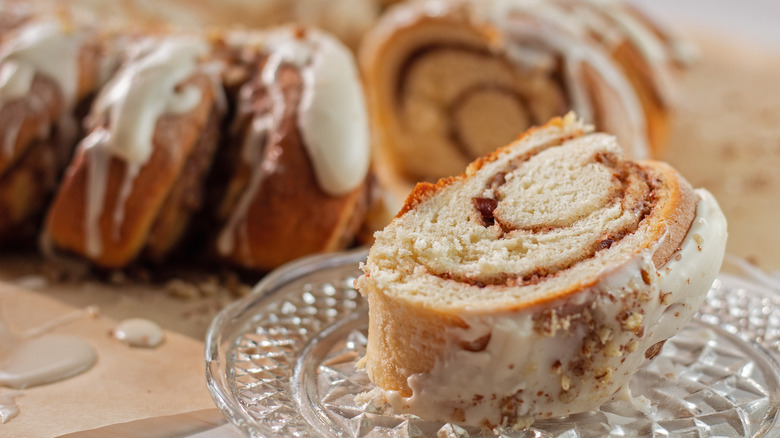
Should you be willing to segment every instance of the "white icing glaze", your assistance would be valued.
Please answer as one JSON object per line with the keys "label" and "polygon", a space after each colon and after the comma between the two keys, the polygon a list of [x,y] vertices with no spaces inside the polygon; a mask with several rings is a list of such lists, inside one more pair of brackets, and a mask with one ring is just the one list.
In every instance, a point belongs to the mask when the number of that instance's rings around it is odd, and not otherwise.
{"label": "white icing glaze", "polygon": [[16,388],[24,388],[53,382],[77,375],[89,369],[95,362],[97,358],[95,350],[87,343],[79,338],[65,335],[48,335],[43,337],[21,342],[0,364],[0,385]]}
{"label": "white icing glaze", "polygon": [[99,129],[89,135],[82,141],[81,146],[85,151],[89,167],[86,187],[85,224],[85,251],[88,256],[97,257],[102,253],[102,241],[100,235],[99,219],[103,211],[111,155],[106,148],[97,146],[108,141],[110,137],[109,132],[104,129]]}
{"label": "white icing glaze", "polygon": [[367,174],[369,162],[369,139],[367,113],[359,76],[351,53],[333,38],[322,36],[317,38],[318,49],[315,53],[311,68],[303,71],[303,78],[305,86],[299,111],[299,124],[305,145],[312,160],[317,178],[324,191],[332,195],[340,195],[348,192],[359,186]]}
{"label": "white icing glaze", "polygon": [[[34,78],[38,73],[54,81],[60,89],[67,112],[75,105],[78,91],[79,69],[79,55],[83,38],[81,34],[63,29],[63,24],[53,20],[41,20],[25,24],[8,36],[0,47],[0,108],[7,103],[24,97],[29,94]],[[8,128],[2,137],[2,151],[7,156],[12,155],[14,145],[23,120],[19,119]],[[42,124],[39,137],[47,136],[51,125],[51,121]],[[31,105],[43,105],[43,102],[31,102]]]}
{"label": "white icing glaze", "polygon": [[39,290],[44,288],[49,285],[49,281],[45,276],[37,274],[32,274],[17,278],[12,282],[22,288],[30,290]]}
{"label": "white icing glaze", "polygon": [[57,328],[69,324],[86,316],[93,317],[98,313],[97,308],[91,306],[84,309],[74,311],[56,318],[41,326],[27,330],[20,336],[14,336],[7,328],[3,320],[0,321],[0,385],[20,389],[54,382],[74,376],[88,370],[95,362],[97,358],[96,352],[88,343],[74,336],[48,333]]}
{"label": "white icing glaze", "polygon": [[[0,386],[22,389],[54,382],[69,378],[88,370],[97,360],[97,353],[88,343],[76,337],[68,335],[47,334],[48,332],[87,316],[97,316],[97,308],[91,306],[65,314],[41,326],[30,329],[19,336],[12,334],[8,329],[4,320],[0,317]],[[23,395],[20,391],[0,392],[0,423],[6,423],[19,414],[19,408],[15,399]]]}
{"label": "white icing glaze", "polygon": [[161,327],[152,321],[141,318],[130,318],[120,322],[114,330],[113,334],[116,339],[133,347],[153,348],[159,346],[164,340],[164,333]]}
{"label": "white icing glaze", "polygon": [[60,88],[67,106],[72,106],[76,100],[79,70],[78,59],[83,36],[75,32],[67,32],[59,22],[52,20],[42,20],[23,25],[4,41],[0,49],[0,62],[2,69],[0,76],[0,103],[26,96],[29,92],[35,74],[40,73],[55,81]]}
{"label": "white icing glaze", "polygon": [[[265,149],[270,133],[274,126],[274,121],[269,114],[261,117],[254,118],[244,139],[242,154],[243,161],[250,167],[251,171],[248,187],[242,194],[227,223],[218,237],[217,244],[217,251],[224,256],[233,253],[236,239],[235,234],[240,224],[244,223],[250,206],[265,176],[272,171],[279,156],[278,146],[276,154],[270,154],[268,159],[264,161]],[[246,243],[242,249],[241,257],[250,257],[248,246],[248,235],[238,241]],[[239,229],[246,235],[247,229],[246,224]]]}
{"label": "white icing glaze", "polygon": [[[463,408],[467,424],[501,424],[501,403],[503,398],[514,395],[518,415],[549,417],[590,410],[613,398],[626,396],[625,388],[631,375],[645,362],[645,351],[658,342],[669,338],[688,322],[701,304],[720,267],[725,249],[726,221],[714,198],[705,190],[696,190],[700,197],[695,218],[677,254],[660,269],[656,269],[651,258],[652,250],[641,252],[623,263],[605,270],[596,285],[568,299],[566,305],[586,305],[596,323],[599,346],[590,357],[592,364],[584,377],[576,377],[567,365],[578,359],[589,331],[575,319],[554,327],[551,334],[541,334],[533,327],[540,308],[499,314],[460,314],[470,328],[447,331],[449,353],[438,359],[431,372],[409,376],[408,383],[413,392],[412,397],[403,397],[394,391],[385,391],[385,397],[396,411],[414,413],[428,419],[449,420],[454,408]],[[490,339],[484,350],[478,352],[466,351],[459,346],[488,335]],[[631,318],[617,318],[625,309],[624,296],[638,297],[631,305]],[[637,335],[636,327],[643,327],[643,335]],[[642,270],[651,273],[648,279],[643,278]]]}
{"label": "white icing glaze", "polygon": [[0,423],[6,423],[16,417],[20,411],[15,399],[24,395],[17,391],[6,392],[0,393]]}
{"label": "white icing glaze", "polygon": [[369,156],[369,141],[365,103],[356,66],[349,50],[331,36],[314,30],[307,30],[302,38],[296,37],[291,29],[271,33],[266,43],[270,56],[262,73],[263,82],[268,88],[274,102],[274,114],[284,114],[285,104],[281,91],[275,83],[279,67],[284,64],[290,64],[300,68],[303,82],[303,91],[298,111],[298,125],[320,186],[327,193],[336,196],[349,192],[361,184],[368,170]]}
{"label": "white icing glaze", "polygon": [[99,309],[95,306],[87,306],[86,308],[78,310],[65,314],[42,325],[26,331],[22,334],[22,338],[32,338],[40,336],[52,331],[53,330],[71,323],[86,317],[96,318],[99,314]]}
{"label": "white icing glaze", "polygon": [[163,114],[178,114],[192,110],[202,97],[199,89],[193,86],[178,87],[198,70],[200,59],[209,49],[207,43],[201,39],[193,37],[170,37],[157,40],[149,40],[135,46],[136,53],[102,89],[93,106],[91,116],[92,120],[106,121],[108,126],[98,128],[83,140],[80,146],[89,164],[86,188],[85,235],[85,251],[88,256],[97,258],[103,251],[99,222],[104,209],[109,166],[113,157],[124,160],[127,166],[112,217],[112,236],[119,237],[119,231],[124,218],[125,201],[131,193],[135,178],[152,154],[153,148],[152,142],[157,121]]}
{"label": "white icing glaze", "polygon": [[[369,141],[366,109],[356,67],[351,54],[341,43],[321,32],[308,30],[298,37],[290,27],[261,36],[254,34],[233,35],[232,44],[259,47],[269,55],[260,75],[273,103],[270,114],[254,114],[242,146],[242,160],[251,170],[250,180],[231,216],[221,232],[217,244],[217,251],[223,255],[230,255],[235,249],[236,232],[246,233],[246,215],[264,179],[276,169],[280,151],[278,147],[269,147],[286,113],[297,110],[297,119],[304,146],[311,161],[318,184],[324,192],[334,196],[345,194],[360,185],[368,172],[369,158]],[[291,65],[300,69],[303,85],[301,100],[298,109],[287,108],[283,93],[277,81],[277,73],[282,65]],[[252,95],[248,92],[240,104],[239,113],[252,111],[245,99]],[[248,257],[248,248],[243,248],[244,253]]]}
{"label": "white icing glaze", "polygon": [[152,140],[157,120],[164,114],[172,113],[177,114],[189,111],[197,105],[201,98],[201,92],[195,87],[177,87],[198,69],[199,59],[209,51],[206,41],[193,37],[169,37],[154,42],[135,58],[123,66],[101,91],[92,109],[91,117],[96,120],[107,120],[111,139],[103,145],[114,155],[128,162],[144,164],[152,154]]}
{"label": "white icing glaze", "polygon": [[72,377],[89,369],[97,360],[96,352],[88,343],[79,338],[66,335],[56,335],[52,334],[30,340],[21,341],[0,363],[0,385],[20,389],[50,383]]}

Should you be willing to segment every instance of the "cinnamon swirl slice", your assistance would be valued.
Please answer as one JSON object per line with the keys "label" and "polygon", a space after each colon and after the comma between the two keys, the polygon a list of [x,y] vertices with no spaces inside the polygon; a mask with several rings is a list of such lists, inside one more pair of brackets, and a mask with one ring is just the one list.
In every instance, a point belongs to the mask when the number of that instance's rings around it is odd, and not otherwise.
{"label": "cinnamon swirl slice", "polygon": [[53,248],[87,258],[95,264],[107,268],[124,267],[142,254],[152,259],[161,259],[175,246],[185,232],[192,213],[200,207],[205,175],[209,169],[217,142],[222,109],[218,72],[208,61],[211,45],[199,37],[182,35],[151,37],[130,45],[127,60],[97,96],[87,122],[89,134],[82,140],[61,184],[47,217],[44,240]]}
{"label": "cinnamon swirl slice", "polygon": [[341,249],[352,242],[366,209],[369,151],[368,123],[362,90],[353,57],[346,47],[325,33],[297,27],[287,27],[264,33],[228,35],[226,44],[236,55],[228,74],[240,78],[236,101],[237,110],[232,125],[230,142],[240,148],[229,174],[229,186],[219,209],[220,231],[215,245],[219,256],[235,264],[252,269],[268,270],[303,255]]}
{"label": "cinnamon swirl slice", "polygon": [[0,12],[0,97],[0,240],[16,240],[33,235],[44,207],[51,196],[77,140],[77,110],[96,90],[101,83],[101,71],[105,69],[107,42],[92,29],[84,27],[76,27],[55,17],[26,15],[13,9]]}
{"label": "cinnamon swirl slice", "polygon": [[393,408],[432,419],[492,427],[592,410],[628,388],[628,378],[694,315],[718,271],[726,247],[726,221],[715,200],[705,190],[694,190],[668,165],[654,161],[625,160],[613,136],[591,133],[570,115],[528,132],[508,146],[472,163],[461,176],[418,185],[395,220],[377,235],[357,284],[369,302],[369,330],[365,366],[371,380],[382,389]]}
{"label": "cinnamon swirl slice", "polygon": [[385,14],[361,46],[361,59],[377,145],[375,160],[382,181],[406,195],[411,188],[409,181],[433,180],[457,174],[472,160],[509,142],[524,130],[572,110],[604,132],[615,134],[630,156],[641,159],[655,154],[663,148],[668,114],[671,108],[670,89],[674,61],[670,39],[637,12],[620,2],[481,0],[422,0],[398,5]]}

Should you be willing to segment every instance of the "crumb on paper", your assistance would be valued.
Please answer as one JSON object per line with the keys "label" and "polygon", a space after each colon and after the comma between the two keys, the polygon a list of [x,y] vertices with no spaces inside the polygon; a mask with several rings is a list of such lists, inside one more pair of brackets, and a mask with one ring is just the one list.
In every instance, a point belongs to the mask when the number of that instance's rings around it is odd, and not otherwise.
{"label": "crumb on paper", "polygon": [[165,285],[165,289],[168,294],[173,297],[189,300],[197,299],[200,295],[198,288],[193,284],[181,279],[174,279],[169,281]]}

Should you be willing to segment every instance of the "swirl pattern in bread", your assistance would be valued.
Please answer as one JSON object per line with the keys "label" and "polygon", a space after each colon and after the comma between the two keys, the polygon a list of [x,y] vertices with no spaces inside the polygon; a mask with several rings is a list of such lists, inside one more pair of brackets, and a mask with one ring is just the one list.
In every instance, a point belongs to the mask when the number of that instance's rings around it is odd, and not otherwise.
{"label": "swirl pattern in bread", "polygon": [[387,11],[364,40],[360,54],[376,141],[375,162],[380,181],[398,194],[393,212],[417,181],[432,181],[459,173],[471,161],[511,141],[524,130],[572,110],[601,131],[615,135],[630,157],[637,159],[658,155],[665,147],[668,122],[673,106],[673,82],[676,63],[674,40],[625,2],[568,1],[468,0],[421,0],[402,3]]}
{"label": "swirl pattern in bread", "polygon": [[570,115],[528,132],[513,143],[471,164],[461,176],[418,185],[395,220],[377,235],[357,285],[369,302],[369,338],[364,364],[372,381],[382,388],[393,408],[433,419],[485,426],[513,425],[528,418],[547,418],[591,410],[627,388],[630,375],[694,315],[719,269],[725,248],[727,224],[714,199],[704,190],[695,190],[669,166],[657,161],[627,161],[613,136],[587,133],[588,129]]}

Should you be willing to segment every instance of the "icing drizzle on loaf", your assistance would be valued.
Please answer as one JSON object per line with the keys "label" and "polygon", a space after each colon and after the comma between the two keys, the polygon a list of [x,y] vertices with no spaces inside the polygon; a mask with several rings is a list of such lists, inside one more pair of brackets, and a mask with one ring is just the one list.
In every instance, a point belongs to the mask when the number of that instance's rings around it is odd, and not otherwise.
{"label": "icing drizzle on loaf", "polygon": [[171,37],[159,41],[149,40],[142,44],[134,58],[103,88],[94,105],[91,118],[108,120],[107,130],[111,141],[100,143],[114,155],[132,164],[144,164],[152,154],[152,138],[157,120],[164,114],[173,113],[177,114],[184,113],[194,108],[201,99],[201,92],[195,87],[177,87],[195,72],[200,58],[208,52],[208,45],[202,40],[192,37]]}
{"label": "icing drizzle on loaf", "polygon": [[[42,75],[56,83],[62,95],[66,112],[70,112],[77,100],[79,75],[79,55],[83,40],[83,34],[66,30],[63,24],[55,20],[47,19],[28,23],[15,30],[0,46],[0,108],[11,102],[29,96],[35,75]],[[11,156],[23,118],[18,118],[4,134],[2,140],[2,152],[7,156]],[[47,136],[52,122],[48,121],[39,132],[41,136]]]}
{"label": "icing drizzle on loaf", "polygon": [[261,74],[263,83],[269,90],[274,102],[273,114],[277,117],[284,112],[286,105],[276,83],[277,72],[284,65],[292,65],[300,70],[303,82],[302,96],[297,112],[298,127],[303,138],[304,145],[310,157],[318,183],[325,193],[336,196],[349,192],[361,184],[368,170],[369,160],[367,117],[363,94],[356,66],[348,49],[335,39],[319,31],[285,28],[268,34],[264,39],[262,51],[269,56]]}
{"label": "icing drizzle on loaf", "polygon": [[112,158],[121,159],[128,165],[113,215],[114,230],[116,235],[124,217],[124,204],[132,189],[133,182],[139,171],[149,159],[153,151],[152,141],[156,124],[160,117],[166,114],[180,114],[192,110],[202,99],[200,90],[193,86],[180,87],[181,83],[198,71],[201,57],[208,53],[208,44],[201,38],[183,36],[147,40],[139,44],[131,58],[100,92],[93,107],[91,117],[92,121],[106,124],[93,132],[82,141],[81,146],[89,161],[89,170],[86,195],[85,231],[87,256],[98,257],[103,249],[98,221],[104,209],[109,167]]}
{"label": "icing drizzle on loaf", "polygon": [[[267,151],[286,113],[295,110],[297,124],[304,147],[311,161],[316,180],[323,191],[332,196],[340,196],[358,187],[364,181],[369,165],[369,138],[365,103],[356,67],[349,51],[334,38],[315,30],[302,30],[290,27],[267,34],[234,34],[232,44],[251,47],[251,38],[259,38],[254,43],[268,57],[259,75],[272,101],[271,113],[256,114],[248,127],[249,131],[244,140],[242,159],[252,169],[249,183],[218,239],[217,249],[221,255],[228,255],[234,251],[236,234],[245,230],[239,228],[245,221],[250,206],[267,175],[274,170],[280,151],[276,148]],[[298,108],[288,108],[277,77],[280,68],[288,64],[300,70],[303,88]],[[246,108],[250,108],[251,93],[246,93],[239,105]]]}

